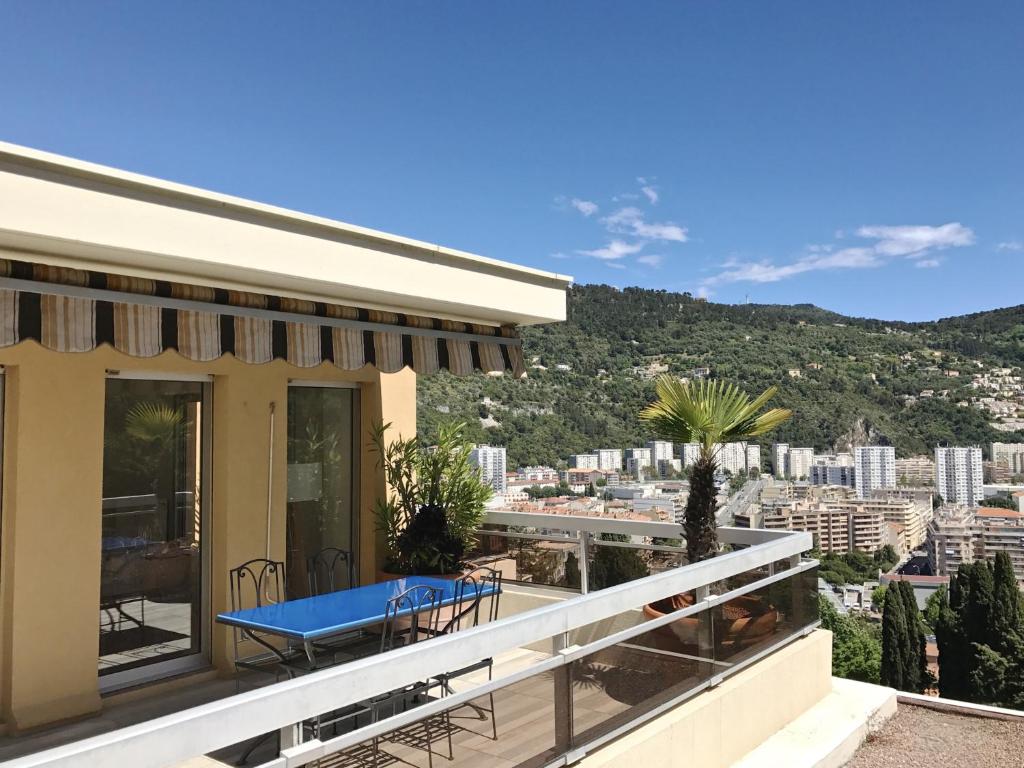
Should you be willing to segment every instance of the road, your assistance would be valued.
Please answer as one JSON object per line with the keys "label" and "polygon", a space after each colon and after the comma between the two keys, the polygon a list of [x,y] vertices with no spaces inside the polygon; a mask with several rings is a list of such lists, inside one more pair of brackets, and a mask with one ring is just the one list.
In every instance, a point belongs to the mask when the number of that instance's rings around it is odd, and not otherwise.
{"label": "road", "polygon": [[748,480],[739,491],[727,500],[716,513],[717,526],[733,526],[734,514],[738,511],[742,510],[758,499],[764,483],[763,479],[759,478],[755,480]]}

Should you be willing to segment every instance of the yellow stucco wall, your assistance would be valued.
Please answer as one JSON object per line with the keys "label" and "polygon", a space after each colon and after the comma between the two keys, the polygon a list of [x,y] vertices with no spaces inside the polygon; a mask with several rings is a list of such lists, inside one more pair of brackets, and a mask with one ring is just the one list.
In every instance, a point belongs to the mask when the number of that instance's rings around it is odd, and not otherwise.
{"label": "yellow stucco wall", "polygon": [[[2,515],[0,519],[0,717],[10,730],[19,730],[101,709],[97,670],[99,619],[102,460],[105,380],[109,370],[212,375],[212,461],[210,526],[206,532],[211,562],[210,594],[212,614],[228,608],[227,569],[265,553],[270,405],[276,403],[273,475],[271,557],[284,559],[287,456],[286,408],[289,379],[357,382],[360,389],[360,565],[362,580],[371,580],[379,557],[370,507],[384,487],[373,453],[368,453],[368,430],[375,423],[392,422],[391,435],[415,433],[415,374],[407,369],[395,374],[380,374],[372,367],[349,373],[327,363],[315,369],[299,369],[279,360],[265,365],[248,365],[228,356],[206,363],[189,362],[171,351],[150,359],[131,358],[106,347],[80,354],[51,352],[31,341],[0,351],[6,374]],[[230,671],[231,634],[214,623],[210,658],[219,671]]]}

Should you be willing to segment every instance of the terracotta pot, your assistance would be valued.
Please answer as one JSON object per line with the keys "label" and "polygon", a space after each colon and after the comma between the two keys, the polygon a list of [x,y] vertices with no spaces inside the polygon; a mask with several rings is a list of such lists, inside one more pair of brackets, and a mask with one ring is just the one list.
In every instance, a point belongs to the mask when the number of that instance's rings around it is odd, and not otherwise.
{"label": "terracotta pot", "polygon": [[[720,607],[715,626],[715,643],[718,648],[738,650],[754,644],[773,633],[778,621],[778,611],[756,596],[741,596]],[[679,652],[694,653],[698,647],[700,619],[699,615],[679,619],[651,632],[656,647],[662,650],[673,650]],[[680,594],[643,606],[643,613],[647,619],[654,619],[693,605],[694,597],[690,594]]]}

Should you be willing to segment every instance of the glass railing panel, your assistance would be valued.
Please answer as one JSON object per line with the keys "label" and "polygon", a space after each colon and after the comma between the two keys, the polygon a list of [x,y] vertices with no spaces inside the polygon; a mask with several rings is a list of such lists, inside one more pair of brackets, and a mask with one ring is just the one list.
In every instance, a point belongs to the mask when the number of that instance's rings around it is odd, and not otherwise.
{"label": "glass railing panel", "polygon": [[[439,714],[425,718],[386,734],[375,741],[369,740],[322,759],[316,764],[322,768],[337,768],[403,765],[418,768],[441,765],[451,768],[476,768],[489,765],[514,766],[518,768],[541,768],[562,752],[556,748],[555,681],[553,675],[542,673],[505,687]],[[411,709],[435,697],[437,693],[406,702],[407,709]],[[562,743],[567,744],[568,724],[566,718]]]}
{"label": "glass railing panel", "polygon": [[572,699],[573,740],[576,745],[584,744],[696,689],[713,676],[715,668],[710,645],[710,616],[707,612],[686,618],[586,656],[572,663],[570,673]]}
{"label": "glass railing panel", "polygon": [[516,537],[516,533],[531,535],[546,535],[533,529],[521,530],[501,530],[504,535],[488,535],[482,530],[478,536],[476,546],[466,553],[466,559],[476,565],[486,565],[501,571],[505,582],[518,582],[573,589],[579,589],[580,579],[578,544],[575,540],[558,540],[558,533],[551,533],[551,540]]}
{"label": "glass railing panel", "polygon": [[796,634],[817,620],[816,573],[814,569],[792,573],[792,575],[761,588],[732,599],[711,609],[715,660],[719,663],[731,666],[768,649],[787,637]]}

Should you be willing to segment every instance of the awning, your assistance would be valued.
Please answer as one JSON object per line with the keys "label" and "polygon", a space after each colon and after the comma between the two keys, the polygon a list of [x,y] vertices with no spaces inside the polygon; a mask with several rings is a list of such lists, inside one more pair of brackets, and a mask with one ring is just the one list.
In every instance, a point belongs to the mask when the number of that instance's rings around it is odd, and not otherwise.
{"label": "awning", "polygon": [[151,357],[171,348],[189,360],[210,361],[228,353],[247,363],[256,364],[282,359],[298,367],[314,367],[326,360],[345,370],[356,370],[368,364],[390,374],[408,366],[421,375],[446,369],[458,375],[509,370],[517,377],[525,373],[521,342],[512,326],[499,327],[295,299],[0,259],[0,348],[31,339],[57,352],[87,352],[105,343],[132,357]]}

